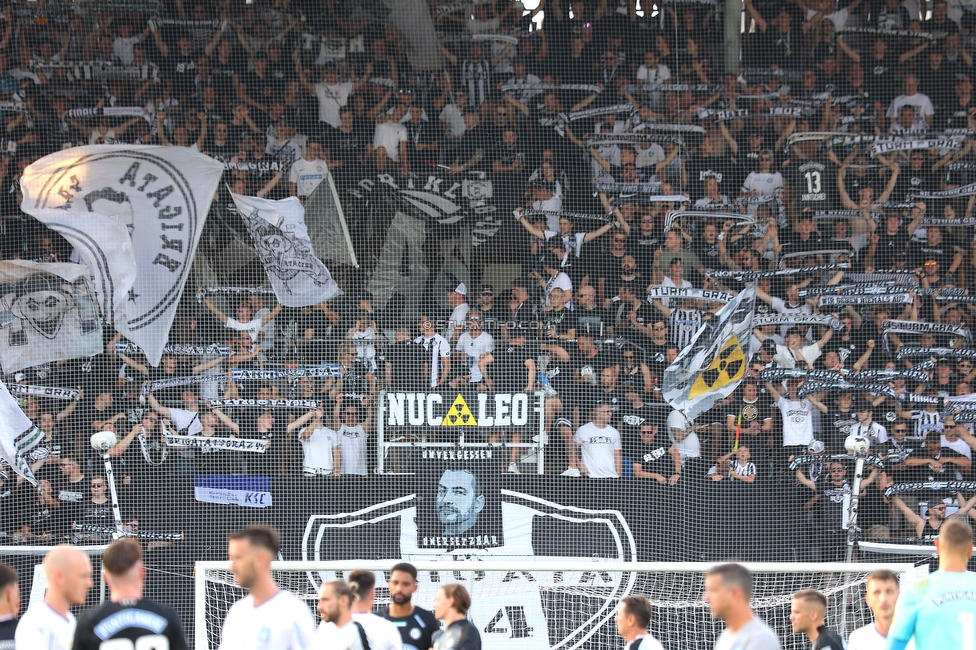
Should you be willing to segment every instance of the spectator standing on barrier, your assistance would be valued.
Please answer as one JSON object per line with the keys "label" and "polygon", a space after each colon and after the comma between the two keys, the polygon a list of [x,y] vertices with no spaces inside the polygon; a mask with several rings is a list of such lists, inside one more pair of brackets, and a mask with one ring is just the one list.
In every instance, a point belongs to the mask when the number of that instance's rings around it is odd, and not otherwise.
{"label": "spectator standing on barrier", "polygon": [[17,571],[12,567],[6,564],[0,563],[0,648],[7,650],[15,650],[14,643],[15,636],[21,604],[21,599]]}
{"label": "spectator standing on barrier", "polygon": [[70,650],[76,627],[76,620],[70,607],[84,605],[88,591],[93,586],[91,561],[83,551],[67,546],[55,546],[44,558],[43,567],[48,586],[43,602],[31,606],[21,619],[15,634],[15,650]]}
{"label": "spectator standing on barrier", "polygon": [[[340,444],[337,432],[325,426],[324,421],[324,410],[320,407],[309,411],[287,425],[287,430],[290,434],[299,429],[299,438],[303,452],[303,463],[302,470],[305,477],[324,476],[338,477],[341,473],[342,463]],[[349,404],[344,408],[353,408],[355,405]]]}
{"label": "spectator standing on barrier", "polygon": [[612,417],[611,406],[606,403],[598,403],[592,410],[590,420],[578,429],[573,437],[573,442],[581,451],[581,459],[578,467],[582,475],[594,478],[620,478],[622,474],[622,442],[618,431],[609,424]]}
{"label": "spectator standing on barrier", "polygon": [[435,331],[433,322],[428,312],[423,312],[420,318],[420,335],[414,339],[414,343],[419,344],[427,354],[423,373],[429,380],[428,386],[435,389],[449,380],[451,366],[451,345],[447,339]]}

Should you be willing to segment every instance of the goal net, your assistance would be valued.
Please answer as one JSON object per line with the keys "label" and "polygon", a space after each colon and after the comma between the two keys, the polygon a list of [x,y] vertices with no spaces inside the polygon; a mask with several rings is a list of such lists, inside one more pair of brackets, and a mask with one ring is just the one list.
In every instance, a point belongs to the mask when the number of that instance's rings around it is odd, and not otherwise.
{"label": "goal net", "polygon": [[[629,594],[647,595],[654,607],[651,631],[665,647],[689,650],[712,648],[723,623],[712,619],[707,605],[702,599],[704,573],[714,565],[706,563],[662,563],[478,562],[476,568],[469,562],[426,562],[417,562],[419,589],[412,599],[415,605],[431,609],[438,586],[456,581],[465,585],[473,597],[469,617],[479,628],[485,649],[614,648],[620,646],[613,619],[618,601]],[[904,564],[864,564],[762,563],[746,565],[753,571],[755,583],[753,606],[760,618],[771,624],[787,648],[806,648],[808,641],[791,633],[789,618],[792,593],[803,588],[819,589],[828,599],[828,627],[847,632],[870,622],[872,613],[864,606],[863,593],[868,574],[880,568],[896,572],[904,589],[927,573],[927,568]],[[195,650],[213,650],[219,646],[222,622],[232,604],[246,595],[224,562],[197,562],[195,576]],[[341,562],[277,562],[272,565],[277,583],[299,595],[314,611],[319,584],[346,576],[354,568],[377,571],[376,609],[389,603],[387,584],[389,562]]]}

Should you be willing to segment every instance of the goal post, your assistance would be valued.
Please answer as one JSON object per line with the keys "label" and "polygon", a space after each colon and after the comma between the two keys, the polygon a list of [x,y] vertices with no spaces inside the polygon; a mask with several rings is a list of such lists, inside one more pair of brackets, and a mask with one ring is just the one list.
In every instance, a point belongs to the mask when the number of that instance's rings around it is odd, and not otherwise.
{"label": "goal post", "polygon": [[[618,601],[629,594],[646,595],[655,609],[651,629],[665,647],[710,648],[722,625],[712,619],[702,596],[705,573],[720,562],[676,563],[589,562],[549,560],[527,561],[437,561],[416,559],[410,562],[418,569],[419,588],[412,602],[431,609],[438,586],[456,581],[467,586],[473,601],[469,617],[478,625],[486,650],[614,648],[619,646],[613,619]],[[785,640],[791,636],[788,617],[793,592],[810,587],[822,591],[828,598],[828,625],[833,629],[848,631],[871,621],[871,615],[863,603],[864,584],[871,572],[885,568],[897,574],[904,589],[928,573],[928,567],[902,563],[742,563],[754,573],[755,585],[753,604],[759,617],[770,623]],[[194,650],[213,650],[218,647],[223,619],[231,605],[247,593],[234,582],[227,562],[199,562],[195,563]],[[271,563],[277,584],[303,598],[314,611],[319,584],[347,576],[354,568],[377,571],[376,606],[390,602],[386,582],[392,561],[280,561]]]}

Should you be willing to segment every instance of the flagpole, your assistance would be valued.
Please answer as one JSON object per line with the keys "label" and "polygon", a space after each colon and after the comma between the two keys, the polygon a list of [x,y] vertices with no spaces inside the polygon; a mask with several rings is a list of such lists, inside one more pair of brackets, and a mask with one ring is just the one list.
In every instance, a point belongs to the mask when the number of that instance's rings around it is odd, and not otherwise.
{"label": "flagpole", "polygon": [[355,268],[359,268],[359,266],[347,226],[342,206],[338,196],[337,190],[335,186],[331,172],[326,172],[326,178],[333,196],[336,208],[339,216],[339,220],[343,233],[347,248],[351,258],[352,264]]}
{"label": "flagpole", "polygon": [[116,532],[112,535],[114,539],[120,539],[125,536],[123,529],[121,513],[116,488],[113,469],[110,456],[107,450],[101,455],[104,462],[106,477],[109,486]]}

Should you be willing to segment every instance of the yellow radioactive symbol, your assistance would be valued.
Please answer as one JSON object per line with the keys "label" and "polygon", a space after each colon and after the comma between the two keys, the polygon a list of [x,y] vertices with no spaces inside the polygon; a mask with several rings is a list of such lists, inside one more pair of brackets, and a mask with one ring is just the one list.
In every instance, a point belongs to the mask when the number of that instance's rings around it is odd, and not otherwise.
{"label": "yellow radioactive symbol", "polygon": [[697,376],[689,392],[689,399],[710,391],[719,389],[744,377],[746,370],[746,359],[737,335],[733,335],[723,346],[716,355],[709,366]]}
{"label": "yellow radioactive symbol", "polygon": [[459,393],[444,418],[443,418],[440,426],[478,426],[478,423],[463,397]]}

